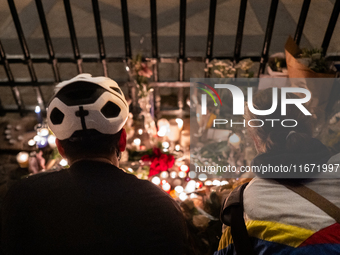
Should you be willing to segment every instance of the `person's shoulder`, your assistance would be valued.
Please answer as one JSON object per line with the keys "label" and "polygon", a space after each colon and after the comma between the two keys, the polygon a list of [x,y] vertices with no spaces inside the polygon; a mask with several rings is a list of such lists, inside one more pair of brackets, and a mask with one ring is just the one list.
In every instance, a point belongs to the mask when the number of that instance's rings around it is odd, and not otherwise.
{"label": "person's shoulder", "polygon": [[18,181],[10,187],[4,199],[10,199],[7,197],[15,197],[16,199],[20,197],[21,196],[27,196],[32,189],[39,188],[39,183],[43,183],[47,185],[49,183],[54,181],[56,176],[64,174],[66,170],[62,170],[58,171],[51,171],[41,172],[37,174],[27,176],[22,179]]}

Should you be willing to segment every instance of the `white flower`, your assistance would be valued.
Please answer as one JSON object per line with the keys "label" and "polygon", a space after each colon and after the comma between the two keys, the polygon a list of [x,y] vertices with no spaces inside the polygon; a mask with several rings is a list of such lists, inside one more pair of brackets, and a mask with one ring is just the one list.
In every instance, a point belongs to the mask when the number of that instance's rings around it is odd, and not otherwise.
{"label": "white flower", "polygon": [[241,60],[235,67],[235,68],[239,68],[243,70],[247,70],[251,68],[254,64],[252,60],[249,58],[247,59]]}
{"label": "white flower", "polygon": [[218,70],[214,70],[214,73],[220,76],[220,78],[223,78],[224,76],[222,72]]}

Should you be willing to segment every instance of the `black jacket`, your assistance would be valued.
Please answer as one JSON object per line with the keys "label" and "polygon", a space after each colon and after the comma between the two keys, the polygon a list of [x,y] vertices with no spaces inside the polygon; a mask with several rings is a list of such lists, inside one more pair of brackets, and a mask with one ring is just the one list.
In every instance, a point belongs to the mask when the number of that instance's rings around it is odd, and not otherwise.
{"label": "black jacket", "polygon": [[73,164],[69,169],[55,172],[40,174],[27,178],[11,188],[6,197],[2,209],[2,236],[1,245],[6,254],[183,254],[186,238],[186,231],[180,210],[174,201],[164,192],[152,183],[138,179],[134,176],[126,173],[116,167],[106,163],[91,161],[80,161]]}

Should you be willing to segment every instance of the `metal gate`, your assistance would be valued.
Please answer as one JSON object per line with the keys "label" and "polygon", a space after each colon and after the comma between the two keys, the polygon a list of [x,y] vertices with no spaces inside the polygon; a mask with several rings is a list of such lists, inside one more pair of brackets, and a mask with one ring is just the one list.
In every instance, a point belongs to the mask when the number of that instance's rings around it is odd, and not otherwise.
{"label": "metal gate", "polygon": [[[73,63],[77,66],[78,74],[83,72],[82,62],[102,63],[102,67],[103,75],[108,76],[107,64],[110,62],[120,62],[129,67],[132,57],[129,22],[129,16],[127,0],[121,0],[121,10],[124,34],[125,57],[108,57],[106,54],[98,0],[92,0],[92,7],[97,38],[99,57],[88,57],[81,54],[78,43],[71,7],[70,0],[63,0],[64,8],[67,19],[69,34],[71,39],[73,52],[73,59],[65,56],[56,57],[45,15],[43,5],[41,0],[35,0],[41,26],[48,54],[46,57],[32,57],[26,41],[15,4],[14,0],[7,0],[23,54],[22,56],[8,57],[0,40],[0,63],[3,67],[7,77],[7,81],[0,81],[0,86],[6,86],[10,87],[17,107],[13,109],[3,106],[4,112],[19,112],[23,115],[26,111],[31,111],[35,108],[31,106],[25,106],[17,86],[33,86],[35,91],[37,102],[41,109],[45,109],[46,103],[41,90],[41,86],[52,85],[61,81],[58,63]],[[157,14],[157,0],[150,0],[151,38],[152,49],[150,58],[144,59],[152,64],[153,72],[153,85],[155,88],[155,103],[156,111],[160,111],[160,103],[159,88],[163,86],[178,87],[178,101],[179,109],[172,113],[178,113],[182,111],[184,103],[183,94],[183,87],[189,87],[189,82],[184,81],[184,76],[185,64],[193,61],[205,63],[206,66],[213,57],[214,33],[215,28],[217,0],[210,0],[207,41],[205,57],[193,56],[188,57],[186,54],[186,26],[187,0],[179,0],[180,17],[179,46],[179,51],[177,56],[167,57],[160,57],[158,53]],[[251,57],[252,60],[260,63],[258,71],[258,75],[264,73],[269,51],[279,0],[272,0],[268,17],[261,55]],[[241,58],[241,53],[243,33],[246,13],[247,0],[240,0],[240,4],[234,51],[233,56],[223,56],[218,59],[229,59],[237,63]],[[158,63],[179,63],[178,77],[177,82],[159,82],[158,69]],[[340,0],[336,0],[333,9],[321,47],[326,54],[339,14],[340,8]],[[294,38],[297,44],[299,44],[308,12],[311,0],[304,0],[297,25]],[[47,81],[40,81],[37,77],[34,65],[36,63],[48,63],[52,68],[54,77]],[[30,75],[25,81],[17,81],[13,75],[10,65],[13,63],[22,63],[27,67]],[[331,60],[339,60],[340,56],[332,56]],[[209,73],[205,73],[206,78]]]}

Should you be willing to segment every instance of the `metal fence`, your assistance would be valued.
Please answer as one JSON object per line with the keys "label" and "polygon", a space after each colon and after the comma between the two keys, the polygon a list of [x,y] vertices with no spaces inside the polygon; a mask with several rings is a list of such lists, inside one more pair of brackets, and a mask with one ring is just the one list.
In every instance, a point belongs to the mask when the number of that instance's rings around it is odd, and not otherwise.
{"label": "metal fence", "polygon": [[[29,50],[18,15],[14,0],[7,0],[21,47],[23,53],[23,57],[7,57],[0,40],[0,63],[4,68],[7,77],[7,81],[1,81],[0,86],[10,86],[18,109],[8,109],[4,107],[5,112],[15,111],[23,114],[27,111],[17,86],[33,86],[36,94],[37,102],[41,109],[45,109],[46,103],[43,97],[40,86],[45,85],[52,85],[60,81],[60,71],[58,67],[58,63],[73,63],[77,66],[78,74],[83,72],[82,62],[101,62],[104,76],[107,76],[107,63],[112,62],[121,62],[128,66],[132,57],[127,0],[121,0],[121,10],[123,23],[125,52],[125,57],[107,57],[105,50],[98,0],[92,0],[92,5],[97,37],[99,58],[82,56],[78,44],[71,8],[70,0],[63,0],[73,52],[73,58],[65,57],[56,57],[45,16],[43,5],[41,0],[35,0],[38,13],[48,54],[46,57],[32,57]],[[183,94],[183,87],[189,86],[189,82],[184,82],[184,76],[185,64],[193,61],[204,62],[206,66],[213,57],[214,33],[216,18],[216,14],[217,0],[210,0],[209,19],[208,31],[205,57],[194,56],[186,57],[186,14],[187,0],[181,0],[179,5],[180,11],[179,51],[177,56],[169,57],[159,57],[158,50],[157,21],[157,0],[150,0],[151,38],[152,45],[151,58],[144,59],[152,64],[153,72],[153,84],[155,87],[155,103],[156,111],[160,111],[160,102],[159,87],[166,86],[178,87],[178,102],[179,108],[177,113],[182,111],[184,103]],[[272,0],[270,7],[261,55],[250,58],[260,63],[258,71],[258,74],[263,74],[266,66],[279,0]],[[240,0],[240,4],[235,46],[233,56],[229,56],[217,57],[220,59],[230,59],[235,63],[245,57],[241,57],[242,41],[246,12],[247,0]],[[158,69],[158,63],[179,63],[178,82],[159,82]],[[336,0],[333,9],[323,41],[322,46],[324,53],[326,53],[340,12],[340,0]],[[308,12],[311,0],[304,0],[300,14],[294,38],[297,44],[299,44]],[[34,63],[50,63],[54,76],[50,81],[38,81],[34,67]],[[11,63],[21,63],[26,65],[28,69],[30,77],[25,81],[19,82],[15,80],[10,67]],[[340,56],[331,56],[332,60],[339,60]],[[208,72],[204,74],[208,78]]]}

